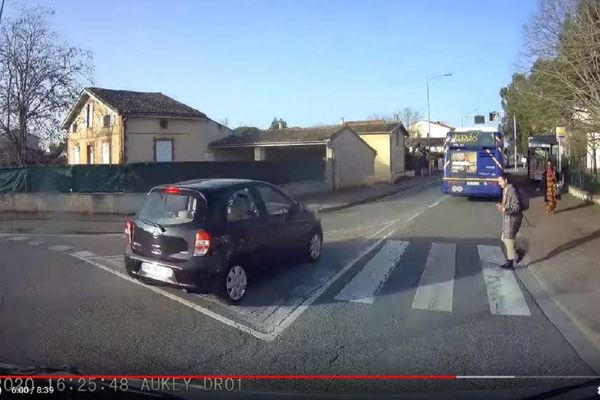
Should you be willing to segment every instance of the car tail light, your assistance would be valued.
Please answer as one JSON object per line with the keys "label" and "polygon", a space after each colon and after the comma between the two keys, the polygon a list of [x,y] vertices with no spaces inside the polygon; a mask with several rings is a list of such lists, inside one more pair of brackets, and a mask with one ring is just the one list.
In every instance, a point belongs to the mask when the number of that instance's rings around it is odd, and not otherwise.
{"label": "car tail light", "polygon": [[181,189],[178,187],[168,187],[164,189],[164,192],[168,194],[181,194]]}
{"label": "car tail light", "polygon": [[211,241],[211,237],[209,233],[203,230],[201,230],[196,233],[195,241],[195,245],[194,256],[203,256],[207,254],[210,248]]}
{"label": "car tail light", "polygon": [[134,224],[133,222],[130,218],[126,223],[125,230],[125,234],[128,245],[132,243]]}

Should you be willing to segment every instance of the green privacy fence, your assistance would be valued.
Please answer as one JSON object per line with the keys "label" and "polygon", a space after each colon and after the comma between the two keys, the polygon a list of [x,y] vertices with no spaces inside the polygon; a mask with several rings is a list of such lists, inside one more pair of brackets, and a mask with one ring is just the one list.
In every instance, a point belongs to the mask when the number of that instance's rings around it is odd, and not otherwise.
{"label": "green privacy fence", "polygon": [[189,162],[167,163],[141,163],[121,165],[103,165],[47,166],[36,166],[13,168],[0,168],[0,193],[72,192],[81,193],[102,192],[106,193],[123,192],[146,192],[154,186],[186,180],[208,178],[237,178],[261,180],[280,185],[289,183],[324,179],[325,162],[310,160],[310,162],[297,161],[293,162],[252,161],[244,162]]}
{"label": "green privacy fence", "polygon": [[600,175],[594,174],[590,171],[586,171],[576,170],[568,173],[566,177],[568,183],[581,189],[589,192],[593,194],[600,194]]}

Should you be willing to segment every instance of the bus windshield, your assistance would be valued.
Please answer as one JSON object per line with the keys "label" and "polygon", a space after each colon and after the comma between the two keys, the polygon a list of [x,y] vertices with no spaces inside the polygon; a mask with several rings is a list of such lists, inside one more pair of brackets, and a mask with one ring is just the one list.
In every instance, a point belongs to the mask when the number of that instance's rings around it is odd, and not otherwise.
{"label": "bus windshield", "polygon": [[495,135],[493,132],[471,131],[466,132],[452,132],[450,135],[449,146],[454,147],[474,146],[475,147],[496,147],[495,139]]}

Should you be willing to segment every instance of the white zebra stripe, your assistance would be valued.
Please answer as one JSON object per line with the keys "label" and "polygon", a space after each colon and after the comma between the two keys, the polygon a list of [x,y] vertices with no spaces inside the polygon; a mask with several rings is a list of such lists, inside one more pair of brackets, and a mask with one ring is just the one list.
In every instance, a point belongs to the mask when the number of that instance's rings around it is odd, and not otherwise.
{"label": "white zebra stripe", "polygon": [[503,270],[499,266],[505,262],[504,254],[500,248],[496,246],[478,245],[479,256],[481,263],[483,276],[487,291],[491,314],[502,315],[509,315],[530,316],[531,313],[521,290],[516,280],[514,272],[510,270]]}
{"label": "white zebra stripe", "polygon": [[388,278],[392,270],[396,265],[402,256],[409,242],[393,240],[388,240],[379,251],[363,268],[338,294],[334,300],[371,304],[374,302],[374,297]]}
{"label": "white zebra stripe", "polygon": [[453,303],[454,278],[456,269],[456,244],[450,243],[433,243],[427,259],[425,267],[413,300],[412,307],[414,309],[451,312]]}

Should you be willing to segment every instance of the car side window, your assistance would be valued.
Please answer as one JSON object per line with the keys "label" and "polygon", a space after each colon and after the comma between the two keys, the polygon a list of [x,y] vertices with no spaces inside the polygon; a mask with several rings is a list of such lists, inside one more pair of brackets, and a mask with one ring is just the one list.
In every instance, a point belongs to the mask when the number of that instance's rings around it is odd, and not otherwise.
{"label": "car side window", "polygon": [[257,204],[253,196],[248,188],[244,188],[233,193],[227,200],[226,215],[227,222],[234,222],[257,219],[259,216]]}
{"label": "car side window", "polygon": [[267,212],[270,216],[274,216],[284,214],[285,210],[289,211],[293,206],[289,199],[280,193],[273,189],[269,187],[265,186],[258,186],[257,189],[265,205]]}

